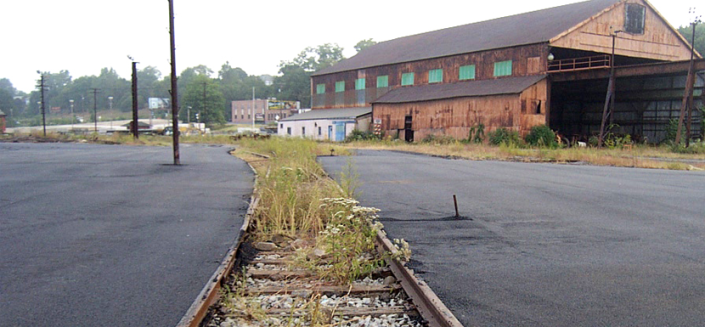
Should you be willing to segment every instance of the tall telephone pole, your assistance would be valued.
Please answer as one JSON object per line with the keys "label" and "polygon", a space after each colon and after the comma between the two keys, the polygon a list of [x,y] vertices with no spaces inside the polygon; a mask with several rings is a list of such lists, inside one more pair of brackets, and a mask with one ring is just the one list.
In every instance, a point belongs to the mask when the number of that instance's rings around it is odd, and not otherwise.
{"label": "tall telephone pole", "polygon": [[[694,53],[695,31],[697,26],[701,21],[701,16],[696,16],[691,24],[692,28],[691,55],[686,83],[684,96],[682,101],[678,124],[675,142],[676,146],[680,146],[683,122],[685,115],[687,109],[688,113],[688,119],[686,125],[686,131],[685,148],[689,147],[690,139],[690,131],[692,123],[693,99],[693,90],[695,78],[694,75]],[[690,8],[689,13],[691,14],[695,14],[695,8]]]}
{"label": "tall telephone pole", "polygon": [[173,135],[173,147],[174,165],[180,165],[179,142],[178,113],[178,94],[176,69],[175,46],[174,16],[173,3],[174,0],[168,0],[169,6],[169,15],[170,37],[171,70],[171,95]]}
{"label": "tall telephone pole", "polygon": [[46,129],[45,108],[45,76],[39,71],[36,72],[40,74],[41,79],[40,80],[40,86],[39,84],[41,95],[41,110],[42,116],[43,134],[45,138],[46,136]]}
{"label": "tall telephone pole", "polygon": [[132,114],[133,118],[132,123],[132,129],[134,139],[139,139],[139,135],[138,114],[138,92],[137,85],[138,81],[136,63],[132,57],[128,56],[129,59],[132,60]]}
{"label": "tall telephone pole", "polygon": [[97,112],[97,94],[100,89],[98,88],[91,88],[92,91],[94,96],[94,123],[95,133],[98,133],[97,124],[98,119]]}
{"label": "tall telephone pole", "polygon": [[206,107],[207,107],[206,102],[206,92],[207,82],[203,82],[203,104],[201,112],[207,112]]}

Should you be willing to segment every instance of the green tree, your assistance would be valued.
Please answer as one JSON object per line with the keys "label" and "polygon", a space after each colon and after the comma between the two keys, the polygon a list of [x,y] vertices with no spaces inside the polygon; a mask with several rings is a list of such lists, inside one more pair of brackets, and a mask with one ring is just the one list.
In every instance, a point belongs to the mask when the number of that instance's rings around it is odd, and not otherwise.
{"label": "green tree", "polygon": [[[186,87],[194,82],[198,76],[205,76],[209,78],[213,72],[211,69],[204,65],[197,65],[197,66],[185,68],[178,77],[178,87],[179,101],[182,102],[184,101],[184,95],[186,91]],[[168,86],[167,90],[171,90],[170,79],[168,81]]]}
{"label": "green tree", "polygon": [[311,101],[310,78],[310,72],[305,71],[302,67],[291,63],[280,67],[279,72],[282,75],[275,77],[274,84],[277,88],[278,93],[277,98],[284,100],[288,100],[299,101],[305,107],[309,106]]}
{"label": "green tree", "polygon": [[[101,109],[105,109],[109,108],[110,104],[108,97],[113,97],[112,104],[112,108],[125,112],[131,111],[131,83],[126,79],[119,76],[113,68],[102,68],[100,74],[95,81],[97,85],[96,87],[100,89],[97,97],[97,108]],[[91,97],[93,97],[91,92]]]}
{"label": "green tree", "polygon": [[13,96],[9,91],[3,88],[0,88],[0,111],[3,111],[6,115],[10,116],[10,109],[14,109],[14,105]]}
{"label": "green tree", "polygon": [[360,53],[359,52],[367,48],[376,44],[378,43],[371,38],[369,39],[365,39],[358,42],[354,47],[356,51],[356,52]]}
{"label": "green tree", "polygon": [[310,75],[314,72],[329,67],[344,59],[343,49],[336,44],[327,43],[316,47],[308,47],[298,54],[293,60],[287,61],[282,61],[279,66],[279,72],[281,75],[275,78],[274,84],[278,93],[278,98],[289,100],[301,101],[302,106],[309,106],[311,102]]}
{"label": "green tree", "polygon": [[320,45],[316,47],[308,47],[298,54],[293,60],[280,62],[280,67],[292,64],[300,67],[309,72],[314,72],[331,66],[344,58],[343,53],[342,53],[344,49],[336,44],[325,43],[327,44]]}
{"label": "green tree", "polygon": [[16,90],[10,80],[6,78],[2,78],[1,80],[0,78],[0,89],[3,89],[7,91],[13,96],[15,95],[16,91]]}
{"label": "green tree", "polygon": [[[138,69],[137,73],[138,85],[138,108],[148,108],[148,98],[154,97],[161,98],[169,98],[168,88],[162,89],[161,78],[162,78],[161,73],[155,66],[147,66],[142,69]],[[169,85],[170,81],[165,85]],[[131,101],[129,107],[131,109]],[[131,79],[129,81],[131,84]]]}
{"label": "green tree", "polygon": [[228,61],[222,65],[220,70],[218,73],[218,78],[221,84],[235,84],[243,81],[248,75],[244,70],[239,67],[233,68]]}
{"label": "green tree", "polygon": [[[705,24],[698,24],[695,30],[695,39],[694,46],[696,51],[698,51],[701,55],[705,55]],[[687,26],[683,26],[678,28],[678,32],[690,43],[692,40],[692,24]]]}
{"label": "green tree", "polygon": [[[223,110],[225,101],[219,87],[218,83],[204,74],[200,74],[195,76],[189,84],[185,86],[185,91],[181,105],[180,118],[185,121],[189,120],[186,115],[190,110],[190,121],[196,121],[196,113],[200,113],[200,121],[210,126],[217,124],[225,123],[224,110]],[[204,84],[205,86],[205,98],[204,95]],[[188,106],[192,109],[187,110]]]}

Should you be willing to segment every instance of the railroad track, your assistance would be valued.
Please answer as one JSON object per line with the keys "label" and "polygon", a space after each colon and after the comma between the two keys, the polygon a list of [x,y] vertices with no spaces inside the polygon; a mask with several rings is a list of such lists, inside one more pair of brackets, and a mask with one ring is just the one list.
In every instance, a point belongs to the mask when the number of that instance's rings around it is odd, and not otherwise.
{"label": "railroad track", "polygon": [[237,242],[230,250],[221,264],[177,326],[184,327],[209,326],[225,327],[244,326],[309,326],[316,325],[349,326],[402,326],[461,327],[460,323],[425,283],[416,279],[412,271],[395,258],[397,249],[381,230],[376,237],[376,250],[380,258],[385,258],[386,266],[378,267],[351,283],[340,285],[318,276],[319,268],[327,264],[325,256],[314,261],[317,266],[302,267],[293,263],[301,259],[296,249],[301,247],[301,240],[281,237],[267,242],[252,242],[250,224],[259,201],[253,197]]}

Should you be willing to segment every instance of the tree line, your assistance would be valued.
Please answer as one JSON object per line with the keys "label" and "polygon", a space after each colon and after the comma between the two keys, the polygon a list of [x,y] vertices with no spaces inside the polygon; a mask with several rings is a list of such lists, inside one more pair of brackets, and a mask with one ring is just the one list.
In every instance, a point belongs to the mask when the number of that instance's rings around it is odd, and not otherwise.
{"label": "tree line", "polygon": [[[284,100],[300,101],[303,107],[309,106],[311,100],[310,77],[313,72],[331,66],[344,58],[343,48],[333,43],[327,43],[314,47],[308,47],[303,50],[293,59],[280,62],[278,76],[262,76],[248,75],[241,67],[234,67],[228,62],[222,65],[216,74],[212,69],[203,65],[186,68],[178,77],[178,84],[180,100],[180,119],[188,120],[187,113],[191,115],[190,120],[195,121],[198,112],[202,121],[209,125],[225,123],[230,114],[230,101],[251,99],[253,86],[259,99],[274,97]],[[91,113],[94,106],[100,109],[111,108],[124,112],[131,111],[131,81],[121,77],[111,68],[103,68],[97,76],[84,76],[73,79],[68,70],[63,70],[57,73],[41,72],[45,77],[45,107],[48,113],[54,107],[66,112],[70,106],[69,100],[74,100],[74,113]],[[9,79],[3,77],[0,81],[0,109],[14,118],[8,120],[8,125],[13,126],[16,117],[27,118],[40,116],[40,92],[36,90],[27,94],[15,89]],[[147,66],[138,70],[138,98],[139,108],[148,108],[148,98],[170,98],[170,76],[162,74],[156,67]],[[705,25],[698,24],[695,33],[695,49],[701,54],[705,54]],[[357,43],[354,47],[358,52],[376,43],[371,39],[365,39]],[[692,25],[678,27],[679,32],[690,42],[692,35]],[[98,93],[94,96],[92,89],[98,89]],[[272,82],[265,84],[265,79]],[[188,106],[192,110],[185,110]]]}
{"label": "tree line", "polygon": [[[197,112],[201,121],[209,125],[225,123],[229,117],[231,101],[252,99],[252,87],[256,88],[256,98],[268,98],[275,97],[283,100],[300,101],[305,108],[310,104],[310,73],[330,66],[343,59],[343,48],[335,44],[328,43],[314,47],[307,47],[293,59],[279,62],[279,76],[263,76],[248,75],[241,67],[234,67],[228,62],[224,63],[217,72],[204,65],[185,68],[178,77],[178,89],[180,108],[180,119],[195,121]],[[45,110],[51,117],[51,108],[60,108],[63,115],[69,112],[73,99],[73,112],[77,115],[90,115],[91,121],[94,106],[100,110],[111,108],[116,111],[128,113],[132,107],[131,80],[120,77],[113,68],[102,68],[99,75],[83,76],[74,79],[68,70],[62,70],[58,73],[42,72],[45,82]],[[8,126],[14,126],[17,120],[29,121],[32,117],[36,123],[41,112],[41,95],[38,88],[28,94],[14,88],[10,80],[3,77],[0,81],[0,107],[8,116],[12,115],[12,119],[8,119]],[[170,99],[170,74],[164,75],[154,66],[147,66],[137,70],[138,86],[138,105],[140,109],[148,108],[148,98]],[[359,51],[375,43],[370,38],[356,44],[355,49]]]}

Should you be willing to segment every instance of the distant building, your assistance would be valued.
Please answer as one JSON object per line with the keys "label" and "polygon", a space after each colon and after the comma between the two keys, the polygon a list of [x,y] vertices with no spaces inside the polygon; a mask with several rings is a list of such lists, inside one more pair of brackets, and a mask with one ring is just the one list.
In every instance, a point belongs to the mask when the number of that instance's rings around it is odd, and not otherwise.
{"label": "distant building", "polygon": [[372,117],[372,110],[368,107],[363,108],[340,108],[325,110],[313,110],[282,119],[279,123],[278,130],[278,136],[304,137],[319,140],[342,141],[355,130],[366,132],[369,131]]}
{"label": "distant building", "polygon": [[[277,121],[277,116],[281,119],[286,118],[298,113],[301,108],[299,101],[292,101],[278,100],[273,98],[271,99],[240,100],[231,102],[231,121],[234,123],[247,124],[251,124],[253,119],[253,113],[255,122],[261,124]],[[254,103],[254,111],[253,108],[253,101]]]}

